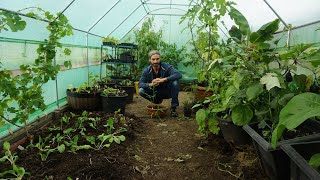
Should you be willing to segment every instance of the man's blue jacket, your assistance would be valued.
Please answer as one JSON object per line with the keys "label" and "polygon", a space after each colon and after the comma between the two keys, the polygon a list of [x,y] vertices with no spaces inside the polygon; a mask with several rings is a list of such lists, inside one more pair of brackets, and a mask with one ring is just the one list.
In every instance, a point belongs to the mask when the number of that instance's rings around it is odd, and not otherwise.
{"label": "man's blue jacket", "polygon": [[[160,67],[159,74],[161,78],[167,78],[168,82],[177,80],[182,78],[182,76],[173,66],[169,64],[164,62],[160,62]],[[149,87],[149,83],[151,83],[154,78],[153,77],[153,70],[151,65],[150,65],[144,69],[141,77],[139,81],[139,88],[145,88]]]}

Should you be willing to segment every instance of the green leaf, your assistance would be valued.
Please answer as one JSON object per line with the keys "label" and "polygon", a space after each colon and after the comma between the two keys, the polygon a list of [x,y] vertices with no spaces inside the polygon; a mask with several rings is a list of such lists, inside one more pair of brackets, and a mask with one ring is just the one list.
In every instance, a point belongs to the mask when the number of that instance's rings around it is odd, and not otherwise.
{"label": "green leaf", "polygon": [[114,141],[114,137],[111,137],[109,140],[110,144],[111,143]]}
{"label": "green leaf", "polygon": [[83,145],[75,147],[78,149],[76,150],[83,150],[81,149],[87,150],[93,148],[89,145]]}
{"label": "green leaf", "polygon": [[284,130],[285,130],[285,126],[281,124],[278,124],[278,125],[274,130],[272,133],[271,142],[272,147],[275,149],[276,149],[277,142],[280,137],[281,137]]}
{"label": "green leaf", "polygon": [[93,136],[87,136],[85,137],[87,141],[94,145],[95,145],[95,137]]}
{"label": "green leaf", "polygon": [[105,144],[104,147],[108,147],[106,148],[110,147],[110,144]]}
{"label": "green leaf", "polygon": [[249,86],[246,92],[246,93],[248,100],[251,100],[257,98],[263,91],[263,85],[259,83],[255,83],[257,84],[251,84],[253,85]]}
{"label": "green leaf", "polygon": [[228,100],[237,90],[237,88],[236,87],[232,85],[233,86],[229,86],[225,94],[225,96]]}
{"label": "green leaf", "polygon": [[264,42],[272,39],[275,32],[279,29],[279,26],[280,20],[278,19],[275,20],[270,22],[262,26],[258,31],[254,32],[250,35],[250,42],[253,43],[262,43]]}
{"label": "green leaf", "polygon": [[64,61],[64,66],[67,68],[71,68],[72,66],[71,61]]}
{"label": "green leaf", "polygon": [[281,111],[279,117],[279,123],[284,125],[289,129],[291,130],[297,127],[306,120],[312,117],[319,116],[320,116],[320,95],[313,93],[306,92],[293,97]]}
{"label": "green leaf", "polygon": [[114,122],[112,118],[109,118],[107,121],[108,126],[113,127],[114,123]]}
{"label": "green leaf", "polygon": [[238,90],[240,87],[241,83],[244,78],[244,75],[238,72],[236,74],[235,72],[233,84]]}
{"label": "green leaf", "polygon": [[10,149],[10,143],[6,141],[3,143],[3,148],[5,151],[9,151]]}
{"label": "green leaf", "polygon": [[312,63],[312,65],[316,67],[320,65],[320,49],[318,49],[318,50],[311,54],[310,56],[306,57],[306,60]]}
{"label": "green leaf", "polygon": [[239,11],[233,7],[231,5],[229,14],[231,18],[231,20],[232,18],[235,22],[239,27],[239,28],[243,35],[246,35],[250,33],[250,28],[247,20],[240,11]]}
{"label": "green leaf", "polygon": [[318,169],[320,166],[320,153],[319,153],[312,155],[312,156],[309,161],[309,165],[316,169]]}
{"label": "green leaf", "polygon": [[205,109],[199,109],[196,113],[196,120],[199,127],[199,130],[203,130],[205,126],[205,121],[207,116],[206,111]]}
{"label": "green leaf", "polygon": [[120,144],[121,141],[120,140],[118,137],[114,137],[114,141],[118,144]]}
{"label": "green leaf", "polygon": [[208,122],[208,127],[210,132],[217,135],[218,133],[219,135],[220,127],[219,129],[219,124],[218,120],[214,117],[213,117],[209,119]]}
{"label": "green leaf", "polygon": [[64,54],[68,56],[71,55],[71,50],[69,48],[65,48],[64,50]]}
{"label": "green leaf", "polygon": [[231,110],[232,112],[231,117],[232,115],[232,120],[235,125],[242,126],[248,124],[251,120],[253,116],[253,112],[249,105],[237,105]]}
{"label": "green leaf", "polygon": [[63,153],[65,150],[65,146],[66,145],[62,144],[57,147],[57,148],[60,153]]}
{"label": "green leaf", "polygon": [[260,79],[260,83],[263,84],[265,84],[268,91],[274,87],[278,87],[281,88],[279,80],[276,73],[266,73],[266,75],[265,75]]}
{"label": "green leaf", "polygon": [[230,30],[228,31],[230,36],[236,38],[237,40],[241,41],[242,37],[241,31],[235,26],[232,26]]}
{"label": "green leaf", "polygon": [[282,136],[282,134],[285,128],[292,130],[299,126],[301,124],[306,120],[312,117],[319,116],[320,116],[320,95],[313,93],[312,93],[306,92],[308,93],[303,93],[293,97],[281,111],[279,117],[279,123],[275,129],[272,134],[272,145],[275,149],[278,139]]}
{"label": "green leaf", "polygon": [[288,101],[292,99],[293,96],[294,98],[294,93],[289,93],[284,95],[279,99],[278,103],[283,106],[285,106],[286,105]]}
{"label": "green leaf", "polygon": [[193,108],[199,107],[202,105],[200,104],[196,104],[191,108],[195,109]]}
{"label": "green leaf", "polygon": [[121,141],[125,141],[126,139],[124,135],[120,135],[122,136],[118,136],[118,137]]}

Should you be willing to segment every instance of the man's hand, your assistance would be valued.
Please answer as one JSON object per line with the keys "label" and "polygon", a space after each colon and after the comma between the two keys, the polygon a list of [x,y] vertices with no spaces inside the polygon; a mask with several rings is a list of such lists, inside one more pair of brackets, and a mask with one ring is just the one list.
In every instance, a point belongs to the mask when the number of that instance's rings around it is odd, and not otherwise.
{"label": "man's hand", "polygon": [[159,84],[164,82],[167,81],[167,78],[157,78],[152,81],[153,82],[158,83]]}
{"label": "man's hand", "polygon": [[159,85],[158,80],[160,79],[158,78],[154,79],[153,79],[151,83],[149,83],[149,87],[151,87]]}
{"label": "man's hand", "polygon": [[151,87],[159,85],[159,84],[164,82],[167,81],[167,78],[155,78],[157,79],[153,79],[151,83],[149,83],[150,88]]}

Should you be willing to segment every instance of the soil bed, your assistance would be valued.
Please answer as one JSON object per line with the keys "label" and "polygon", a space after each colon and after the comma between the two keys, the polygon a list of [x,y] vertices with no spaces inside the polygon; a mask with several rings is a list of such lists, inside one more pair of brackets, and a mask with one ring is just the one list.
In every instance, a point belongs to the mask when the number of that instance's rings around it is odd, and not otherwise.
{"label": "soil bed", "polygon": [[[151,103],[140,97],[135,97],[132,103],[126,106],[126,112],[129,119],[126,127],[128,131],[124,133],[126,140],[120,144],[113,143],[110,148],[104,148],[101,150],[81,150],[76,153],[67,152],[61,154],[57,152],[50,154],[46,161],[42,161],[36,151],[30,151],[30,150],[19,152],[20,161],[17,164],[24,167],[32,175],[27,179],[67,179],[68,176],[74,179],[157,179],[163,180],[172,179],[222,179],[226,180],[237,179],[258,179],[260,180],[267,179],[260,166],[259,161],[251,145],[236,147],[227,143],[222,137],[211,135],[207,138],[197,132],[197,126],[194,118],[189,118],[183,117],[183,107],[179,106],[177,110],[179,114],[179,118],[173,118],[169,117],[169,111],[165,118],[150,118],[146,110],[146,106]],[[100,112],[93,112],[92,117],[100,117],[104,122],[108,119],[108,115]],[[184,91],[179,94],[180,104],[186,100],[188,96]],[[165,100],[163,104],[170,108],[170,100]],[[100,128],[96,131],[104,131]],[[114,126],[118,128],[119,123]],[[79,144],[83,143],[79,140]]]}

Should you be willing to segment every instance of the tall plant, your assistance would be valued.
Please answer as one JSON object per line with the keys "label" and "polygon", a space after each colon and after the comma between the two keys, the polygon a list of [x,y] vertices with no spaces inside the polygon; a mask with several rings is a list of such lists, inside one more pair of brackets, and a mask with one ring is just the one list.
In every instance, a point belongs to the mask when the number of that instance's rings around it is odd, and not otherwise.
{"label": "tall plant", "polygon": [[[44,103],[44,98],[42,95],[42,86],[50,80],[54,80],[57,74],[60,69],[60,65],[54,65],[53,61],[56,54],[56,47],[63,48],[59,40],[66,36],[72,35],[72,26],[68,23],[68,19],[63,14],[59,13],[55,15],[41,9],[37,7],[38,13],[31,12],[26,15],[33,18],[46,20],[48,23],[47,29],[50,33],[48,39],[44,39],[44,43],[40,44],[37,50],[38,57],[37,57],[32,65],[28,65],[24,64],[20,65],[21,75],[13,76],[12,72],[4,67],[0,63],[0,94],[2,94],[0,101],[0,127],[7,123],[21,127],[16,122],[24,123],[25,125],[30,115],[39,109],[44,110],[46,107]],[[19,30],[23,30],[26,24],[17,14],[1,11],[0,21],[1,23],[0,30],[10,30],[14,32]],[[65,55],[70,55],[71,51],[65,47],[64,51]],[[71,66],[71,62],[66,60],[64,64],[67,68]]]}
{"label": "tall plant", "polygon": [[187,56],[186,47],[182,46],[180,49],[175,43],[171,44],[166,42],[162,40],[163,30],[161,29],[158,31],[153,30],[154,28],[154,17],[148,18],[143,23],[141,28],[134,31],[136,42],[138,46],[138,56],[139,58],[137,66],[134,66],[133,69],[134,79],[138,79],[141,74],[143,69],[149,64],[148,59],[148,53],[152,50],[159,50],[161,53],[161,59],[166,62],[176,67],[177,67],[178,63],[183,62]]}
{"label": "tall plant", "polygon": [[185,15],[181,17],[180,23],[187,21],[188,23],[188,28],[190,29],[192,37],[193,51],[196,56],[191,56],[192,63],[198,65],[203,70],[205,66],[206,61],[214,59],[214,55],[213,54],[215,46],[219,38],[218,31],[219,27],[218,26],[218,22],[226,13],[230,11],[230,9],[234,3],[226,0],[222,0],[218,1],[214,0],[190,0],[190,5],[192,4]]}
{"label": "tall plant", "polygon": [[142,69],[148,65],[148,52],[152,50],[156,50],[159,49],[162,36],[162,30],[156,31],[155,32],[153,23],[154,19],[153,17],[151,18],[147,18],[143,23],[140,29],[135,30],[134,33],[136,42],[138,45],[138,54],[139,60],[137,66],[139,72],[143,70]]}
{"label": "tall plant", "polygon": [[184,46],[183,45],[180,49],[174,42],[174,44],[170,44],[163,41],[161,41],[160,46],[161,55],[161,59],[167,62],[175,67],[179,66],[178,65],[178,63],[183,62],[187,57],[186,47]]}

